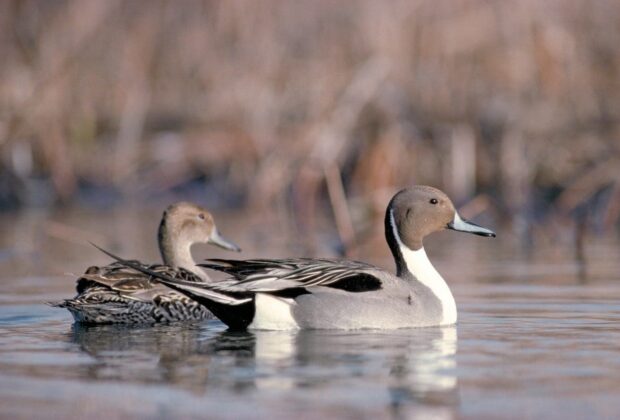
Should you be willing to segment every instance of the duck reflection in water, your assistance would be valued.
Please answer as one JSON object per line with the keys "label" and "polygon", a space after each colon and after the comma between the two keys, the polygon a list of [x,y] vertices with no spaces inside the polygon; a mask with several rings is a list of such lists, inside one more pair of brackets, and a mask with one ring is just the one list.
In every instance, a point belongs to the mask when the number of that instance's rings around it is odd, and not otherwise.
{"label": "duck reflection in water", "polygon": [[[220,391],[251,395],[255,398],[278,391],[286,392],[289,403],[318,400],[324,402],[364,409],[363,396],[368,395],[368,409],[377,409],[377,398],[384,402],[382,407],[398,417],[408,417],[413,409],[438,417],[450,417],[457,402],[456,361],[457,339],[455,326],[385,331],[337,331],[321,330],[230,332],[218,328],[222,325],[215,321],[207,324],[169,325],[141,328],[112,325],[104,326],[72,326],[72,340],[95,359],[87,374],[90,380],[118,380],[143,384],[166,383],[199,394]],[[343,394],[343,390],[361,387],[367,394],[352,392]]]}
{"label": "duck reflection in water", "polygon": [[74,323],[71,330],[71,341],[79,345],[82,350],[90,355],[94,360],[85,372],[88,380],[113,380],[141,384],[172,384],[195,393],[203,393],[208,376],[210,357],[207,347],[210,345],[204,336],[204,325],[196,324],[159,325],[143,327],[135,327],[117,324],[107,325],[87,325]]}

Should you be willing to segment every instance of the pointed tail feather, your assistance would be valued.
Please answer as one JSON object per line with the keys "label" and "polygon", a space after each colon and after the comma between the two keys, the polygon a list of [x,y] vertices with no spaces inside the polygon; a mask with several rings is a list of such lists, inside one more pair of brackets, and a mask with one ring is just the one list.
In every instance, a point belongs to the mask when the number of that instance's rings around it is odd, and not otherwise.
{"label": "pointed tail feather", "polygon": [[249,302],[252,299],[248,297],[239,297],[215,291],[203,284],[181,280],[160,272],[155,271],[133,261],[124,259],[94,244],[91,244],[102,252],[124,265],[154,278],[161,283],[186,295],[191,298],[200,297],[213,300],[220,303],[234,306]]}
{"label": "pointed tail feather", "polygon": [[69,300],[67,299],[63,300],[57,301],[51,301],[45,302],[45,304],[52,307],[65,308],[67,307],[68,303]]}

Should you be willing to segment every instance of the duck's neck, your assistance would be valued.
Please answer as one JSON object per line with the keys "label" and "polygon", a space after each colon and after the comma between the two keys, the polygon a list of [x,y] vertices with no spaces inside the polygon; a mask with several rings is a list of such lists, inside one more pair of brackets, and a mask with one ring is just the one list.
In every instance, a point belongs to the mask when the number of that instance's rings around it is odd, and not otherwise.
{"label": "duck's neck", "polygon": [[406,267],[415,279],[431,290],[431,292],[440,300],[442,307],[442,325],[447,325],[454,324],[457,319],[457,310],[455,301],[450,289],[445,281],[437,271],[429,260],[423,247],[418,250],[411,250],[405,246],[401,250]]}
{"label": "duck's neck", "polygon": [[181,233],[177,231],[163,219],[158,232],[158,239],[161,256],[164,264],[176,268],[182,268],[195,274],[203,280],[208,282],[209,278],[201,268],[197,266],[192,256],[191,251],[192,242],[186,238]]}
{"label": "duck's neck", "polygon": [[397,268],[397,276],[404,278],[413,278],[413,281],[417,281],[429,289],[440,302],[442,307],[442,325],[454,324],[457,319],[457,311],[454,298],[447,284],[431,263],[423,247],[413,250],[406,246],[400,238],[393,216],[392,210],[388,209],[386,216],[386,238],[394,257]]}

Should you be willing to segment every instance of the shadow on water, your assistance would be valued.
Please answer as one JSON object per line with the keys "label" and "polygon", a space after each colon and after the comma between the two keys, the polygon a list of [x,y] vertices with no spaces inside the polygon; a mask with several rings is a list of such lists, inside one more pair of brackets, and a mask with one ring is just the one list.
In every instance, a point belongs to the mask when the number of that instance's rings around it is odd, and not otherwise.
{"label": "shadow on water", "polygon": [[[234,332],[222,331],[220,325],[211,323],[206,325],[162,325],[153,327],[93,326],[73,325],[69,336],[71,341],[95,360],[83,373],[88,381],[109,380],[126,382],[164,384],[205,395],[211,390],[224,390],[237,394],[261,395],[285,390],[296,399],[313,399],[320,393],[322,402],[340,405],[347,399],[349,404],[377,409],[379,404],[397,416],[409,406],[423,405],[450,407],[458,405],[456,370],[457,333],[455,327],[394,331],[358,331]],[[359,393],[347,395],[347,389],[366,388],[361,402]]]}

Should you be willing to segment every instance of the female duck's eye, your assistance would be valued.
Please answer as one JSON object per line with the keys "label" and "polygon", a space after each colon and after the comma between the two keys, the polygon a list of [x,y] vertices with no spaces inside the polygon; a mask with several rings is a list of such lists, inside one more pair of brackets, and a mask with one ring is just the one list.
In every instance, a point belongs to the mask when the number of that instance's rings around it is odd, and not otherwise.
{"label": "female duck's eye", "polygon": [[201,213],[198,215],[199,219],[203,220],[205,219],[205,215],[202,213]]}
{"label": "female duck's eye", "polygon": [[430,203],[434,205],[438,204],[438,200],[436,198],[432,198],[431,200],[430,198]]}

